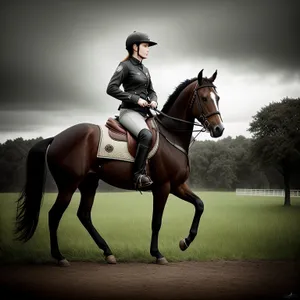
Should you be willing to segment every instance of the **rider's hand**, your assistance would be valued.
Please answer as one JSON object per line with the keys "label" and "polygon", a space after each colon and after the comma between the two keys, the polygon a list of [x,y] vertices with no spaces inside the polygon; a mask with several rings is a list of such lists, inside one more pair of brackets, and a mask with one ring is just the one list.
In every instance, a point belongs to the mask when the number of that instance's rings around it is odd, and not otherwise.
{"label": "rider's hand", "polygon": [[139,98],[138,103],[138,105],[142,106],[140,107],[145,107],[149,106],[148,102],[145,100],[141,98]]}
{"label": "rider's hand", "polygon": [[157,102],[155,101],[151,101],[150,105],[151,106],[149,107],[153,109],[157,107]]}

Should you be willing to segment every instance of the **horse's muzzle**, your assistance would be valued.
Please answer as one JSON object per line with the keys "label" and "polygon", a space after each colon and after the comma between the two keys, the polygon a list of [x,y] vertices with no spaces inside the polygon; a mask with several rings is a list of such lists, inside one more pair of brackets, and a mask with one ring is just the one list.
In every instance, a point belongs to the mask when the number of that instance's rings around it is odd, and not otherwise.
{"label": "horse's muzzle", "polygon": [[221,137],[225,128],[224,127],[222,123],[220,123],[220,124],[212,126],[211,125],[210,133],[211,137],[218,138],[216,137]]}

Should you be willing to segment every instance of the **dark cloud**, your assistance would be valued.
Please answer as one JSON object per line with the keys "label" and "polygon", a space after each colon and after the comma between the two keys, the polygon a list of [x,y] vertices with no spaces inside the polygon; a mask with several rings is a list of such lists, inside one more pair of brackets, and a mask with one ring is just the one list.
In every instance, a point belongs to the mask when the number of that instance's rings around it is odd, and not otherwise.
{"label": "dark cloud", "polygon": [[32,131],[36,130],[40,127],[47,125],[49,125],[49,119],[51,119],[51,115],[46,115],[39,111],[27,111],[23,112],[19,111],[8,111],[2,110],[0,113],[0,132],[11,132],[28,131]]}
{"label": "dark cloud", "polygon": [[167,17],[168,22],[173,25],[169,35],[165,38],[171,43],[179,58],[184,56],[205,59],[205,57],[214,57],[235,64],[250,64],[259,70],[263,67],[272,71],[279,70],[286,72],[299,73],[300,69],[299,45],[300,28],[298,18],[298,14],[300,10],[300,1],[227,1],[212,1],[201,5],[201,0],[199,3],[177,12],[176,15]]}
{"label": "dark cloud", "polygon": [[[1,34],[0,77],[0,110],[5,111],[35,110],[46,111],[66,111],[72,109],[90,109],[98,106],[104,112],[117,105],[105,94],[106,85],[117,64],[121,48],[125,56],[124,44],[127,35],[134,30],[146,31],[159,43],[155,51],[155,62],[168,65],[188,62],[200,64],[207,59],[216,59],[223,62],[228,66],[245,66],[244,72],[272,72],[282,74],[298,75],[298,82],[300,71],[299,46],[300,28],[297,17],[300,10],[300,2],[296,0],[258,0],[246,1],[240,0],[146,1],[142,0],[112,1],[103,2],[87,0],[77,1],[23,1],[1,1],[0,17]],[[10,119],[9,114],[0,122],[1,130],[10,128]],[[15,123],[17,128],[23,123],[30,123],[30,117]],[[37,126],[36,121],[32,126]]]}
{"label": "dark cloud", "polygon": [[49,110],[66,109],[71,103],[79,105],[79,101],[78,92],[75,87],[71,87],[71,82],[67,81],[64,77],[60,76],[59,72],[55,73],[49,73],[39,69],[29,68],[25,70],[21,68],[15,67],[14,69],[10,68],[5,70],[1,77],[1,84],[3,85],[1,89],[1,99],[5,100],[1,102],[1,109],[32,110]]}

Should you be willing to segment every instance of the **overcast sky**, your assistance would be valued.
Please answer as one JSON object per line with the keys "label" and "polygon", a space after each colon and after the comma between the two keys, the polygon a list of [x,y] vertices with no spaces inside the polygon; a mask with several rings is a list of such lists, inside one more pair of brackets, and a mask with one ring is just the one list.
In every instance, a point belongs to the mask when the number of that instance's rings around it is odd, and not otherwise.
{"label": "overcast sky", "polygon": [[[0,143],[19,137],[28,138],[53,136],[68,127],[81,122],[104,123],[107,118],[115,115],[120,102],[106,94],[106,87],[119,62],[126,56],[125,43],[127,36],[135,30],[148,33],[151,39],[157,42],[157,46],[150,48],[149,58],[143,62],[149,69],[154,87],[158,96],[160,110],[168,97],[183,80],[196,77],[200,70],[204,68],[204,75],[210,77],[217,68],[218,76],[215,82],[221,99],[220,106],[225,128],[223,137],[241,135],[251,137],[247,129],[252,118],[259,109],[273,101],[279,101],[285,97],[300,98],[300,49],[299,44],[300,30],[299,21],[300,1],[287,0],[281,1],[247,0],[173,1],[133,0],[117,1],[30,1],[1,1],[0,18],[1,33],[0,64],[1,89],[0,96]],[[199,139],[211,139],[207,133]]]}

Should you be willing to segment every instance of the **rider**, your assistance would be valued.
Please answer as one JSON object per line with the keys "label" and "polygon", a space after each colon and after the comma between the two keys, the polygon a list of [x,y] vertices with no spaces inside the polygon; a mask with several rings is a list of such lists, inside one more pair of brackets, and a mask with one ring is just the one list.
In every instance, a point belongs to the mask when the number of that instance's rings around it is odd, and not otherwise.
{"label": "rider", "polygon": [[[126,48],[128,52],[128,56],[124,60],[120,62],[113,75],[107,87],[106,93],[117,99],[123,101],[119,107],[120,112],[119,117],[119,121],[137,140],[137,150],[133,168],[133,181],[134,185],[137,190],[148,187],[153,183],[150,177],[146,175],[146,161],[152,141],[152,135],[145,121],[148,113],[148,108],[157,108],[157,96],[152,84],[150,75],[148,69],[143,65],[142,61],[148,57],[149,47],[158,44],[150,40],[147,34],[135,31],[126,38]],[[119,88],[122,83],[124,91]]]}

